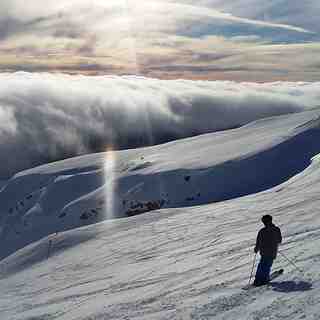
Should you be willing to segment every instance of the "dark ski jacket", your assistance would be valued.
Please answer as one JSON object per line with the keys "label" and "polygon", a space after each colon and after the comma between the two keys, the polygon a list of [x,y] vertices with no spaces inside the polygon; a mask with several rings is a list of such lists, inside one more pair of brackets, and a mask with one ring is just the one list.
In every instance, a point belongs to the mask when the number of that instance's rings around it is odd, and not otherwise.
{"label": "dark ski jacket", "polygon": [[282,237],[281,233],[280,228],[271,223],[271,224],[266,226],[260,230],[257,237],[256,244],[254,251],[257,252],[255,253],[260,252],[260,256],[268,258],[275,259],[277,255],[278,249],[279,244],[282,242]]}

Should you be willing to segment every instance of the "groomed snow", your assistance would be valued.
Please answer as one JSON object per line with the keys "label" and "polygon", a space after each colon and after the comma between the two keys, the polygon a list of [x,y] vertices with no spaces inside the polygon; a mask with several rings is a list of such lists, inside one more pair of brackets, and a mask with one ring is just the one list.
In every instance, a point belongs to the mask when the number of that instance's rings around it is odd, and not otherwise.
{"label": "groomed snow", "polygon": [[[320,110],[314,110],[297,114],[264,119],[235,130],[205,135],[148,148],[85,156],[32,169],[16,175],[0,193],[1,213],[1,253],[2,258],[28,243],[34,242],[0,261],[1,278],[0,308],[1,320],[60,319],[233,319],[237,320],[260,319],[318,319],[320,312],[319,252],[320,238],[319,194],[320,180]],[[242,287],[247,284],[254,256],[253,249],[256,234],[261,226],[260,216],[271,213],[283,232],[284,242],[274,268],[284,267],[286,273],[267,287],[243,291]],[[127,218],[109,220],[95,224],[99,219],[125,217],[127,203],[164,200],[162,209]],[[80,215],[100,206],[102,211],[91,219],[81,220]],[[285,257],[293,261],[301,271],[297,270]],[[93,225],[76,228],[89,223]]]}

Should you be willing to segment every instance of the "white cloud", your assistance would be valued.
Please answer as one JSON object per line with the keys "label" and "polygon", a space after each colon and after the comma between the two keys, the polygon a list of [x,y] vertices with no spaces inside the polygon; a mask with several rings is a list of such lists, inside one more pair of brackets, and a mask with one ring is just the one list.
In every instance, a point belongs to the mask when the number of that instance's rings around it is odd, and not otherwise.
{"label": "white cloud", "polygon": [[[317,0],[297,1],[279,0],[202,0],[198,0],[196,4],[211,8],[215,8],[222,11],[231,13],[236,16],[251,19],[276,23],[286,24],[303,28],[315,32],[320,32],[320,26],[318,22],[320,13],[320,2]],[[179,0],[180,2],[187,3],[194,3],[194,0]]]}
{"label": "white cloud", "polygon": [[264,84],[240,83],[217,81],[190,81],[182,80],[170,81],[132,77],[118,77],[114,76],[94,77],[40,74],[15,73],[17,74],[0,74],[0,116],[1,120],[0,141],[0,177],[4,177],[19,170],[56,159],[102,150],[110,144],[123,148],[159,142],[172,139],[239,126],[263,117],[302,111],[319,104],[320,94],[320,83],[286,83]]}
{"label": "white cloud", "polygon": [[299,34],[312,33],[305,28],[300,27],[279,21],[265,21],[258,14],[252,17],[238,16],[236,14],[223,12],[215,9],[214,4],[204,7],[193,1],[191,5],[180,1],[168,2],[164,0],[143,1],[135,2],[126,0],[105,2],[96,0],[92,2],[84,1],[70,1],[62,0],[51,2],[44,7],[40,0],[36,0],[26,7],[22,0],[14,0],[10,2],[1,3],[0,8],[6,8],[5,21],[7,29],[6,37],[19,33],[20,35],[33,33],[45,36],[57,34],[72,38],[74,33],[84,38],[93,33],[101,40],[114,43],[126,37],[139,36],[139,41],[143,41],[143,37],[160,37],[161,34],[174,35],[184,31],[190,35],[199,33],[199,28],[203,28],[201,35],[218,33],[219,35],[232,36],[242,35],[249,36],[263,34],[267,32],[271,38],[275,34],[274,29],[286,36],[286,32],[294,32],[297,39]]}
{"label": "white cloud", "polygon": [[[311,55],[310,43],[316,45],[320,40],[319,36],[308,31],[307,25],[296,26],[291,19],[264,19],[262,13],[270,6],[263,0],[260,9],[252,8],[253,4],[250,0],[239,0],[233,4],[229,1],[193,1],[181,0],[177,1],[155,0],[142,1],[120,0],[105,1],[99,0],[90,1],[85,0],[73,1],[59,0],[43,6],[41,0],[35,0],[26,7],[22,0],[0,2],[0,71],[42,71],[90,74],[139,74],[162,78],[203,78],[269,81],[276,79],[313,81],[319,77],[318,54]],[[269,54],[275,44],[285,45],[280,57]],[[293,57],[291,48],[298,43],[304,45]],[[306,61],[313,67],[312,71],[305,67]],[[306,15],[310,15],[310,9],[305,5]],[[276,1],[271,1],[276,8]],[[223,64],[220,57],[225,57]],[[296,65],[302,66],[297,70]],[[299,58],[299,63],[294,62]]]}
{"label": "white cloud", "polygon": [[0,124],[1,122],[0,131],[0,138],[8,136],[12,136],[16,134],[17,134],[17,125],[16,120],[14,116],[12,108],[8,108],[4,105],[6,104],[1,104],[0,111]]}

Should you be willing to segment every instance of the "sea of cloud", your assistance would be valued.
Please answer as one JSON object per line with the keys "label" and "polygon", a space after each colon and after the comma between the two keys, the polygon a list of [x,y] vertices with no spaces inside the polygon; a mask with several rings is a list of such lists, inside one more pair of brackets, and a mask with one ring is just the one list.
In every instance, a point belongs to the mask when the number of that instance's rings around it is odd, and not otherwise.
{"label": "sea of cloud", "polygon": [[261,118],[302,111],[319,105],[320,97],[320,83],[241,83],[218,81],[165,80],[128,76],[98,76],[94,77],[53,74],[12,73],[0,75],[0,179],[7,178],[18,171],[51,161],[88,153],[102,151],[111,145],[118,149],[129,148],[160,143],[171,140],[199,134],[237,127]]}

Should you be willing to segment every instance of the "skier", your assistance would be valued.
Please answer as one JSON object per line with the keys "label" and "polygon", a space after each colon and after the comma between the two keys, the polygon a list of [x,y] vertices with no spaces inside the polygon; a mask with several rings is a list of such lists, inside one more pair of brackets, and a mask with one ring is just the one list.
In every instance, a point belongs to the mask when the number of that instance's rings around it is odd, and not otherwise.
{"label": "skier", "polygon": [[268,215],[264,215],[261,220],[265,226],[265,227],[260,230],[257,236],[256,244],[254,250],[255,254],[256,253],[260,252],[261,259],[259,263],[255,277],[254,286],[260,286],[265,284],[270,281],[270,273],[273,262],[277,255],[278,247],[282,241],[282,237],[280,228],[276,226],[272,223],[272,216]]}

